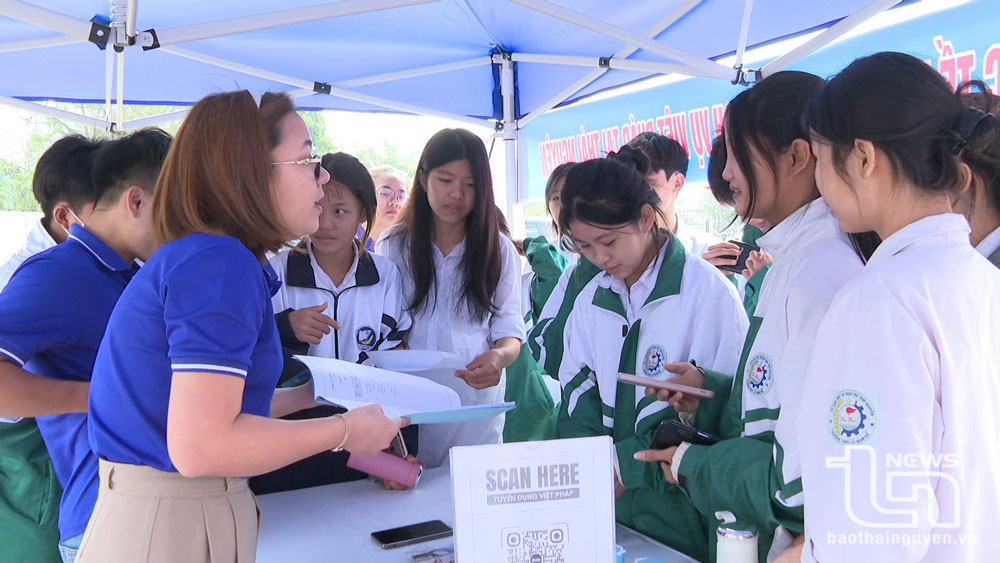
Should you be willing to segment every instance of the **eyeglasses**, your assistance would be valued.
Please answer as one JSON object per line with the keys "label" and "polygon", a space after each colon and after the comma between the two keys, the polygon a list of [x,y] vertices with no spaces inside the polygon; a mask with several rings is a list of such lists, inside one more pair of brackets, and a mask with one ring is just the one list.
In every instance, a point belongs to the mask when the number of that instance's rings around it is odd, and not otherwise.
{"label": "eyeglasses", "polygon": [[321,166],[322,157],[314,155],[308,158],[297,160],[276,162],[272,162],[271,165],[287,165],[294,164],[298,165],[315,164],[314,175],[315,179],[318,181],[321,175],[322,164]]}
{"label": "eyeglasses", "polygon": [[406,202],[408,198],[408,194],[404,191],[400,192],[396,192],[391,189],[383,188],[378,190],[377,194],[379,199],[385,203],[390,203],[394,201],[397,201],[402,204]]}

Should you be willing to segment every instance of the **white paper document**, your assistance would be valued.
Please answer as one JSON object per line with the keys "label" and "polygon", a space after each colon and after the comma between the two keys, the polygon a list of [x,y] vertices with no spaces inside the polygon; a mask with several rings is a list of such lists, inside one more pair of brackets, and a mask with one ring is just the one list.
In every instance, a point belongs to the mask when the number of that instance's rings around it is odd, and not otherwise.
{"label": "white paper document", "polygon": [[452,423],[491,418],[514,408],[515,403],[505,403],[463,407],[460,398],[454,390],[425,378],[329,358],[295,355],[295,359],[304,363],[312,375],[315,401],[341,406],[348,409],[370,403],[378,403],[388,417],[404,416],[410,418],[413,424]]}
{"label": "white paper document", "polygon": [[369,364],[378,368],[405,373],[412,373],[435,370],[449,370],[456,371],[465,369],[467,363],[456,355],[451,353],[432,350],[387,350],[368,352]]}
{"label": "white paper document", "polygon": [[612,452],[613,445],[610,436],[451,448],[451,469],[455,515],[456,559],[464,563],[505,563],[512,561],[615,561],[615,531]]}

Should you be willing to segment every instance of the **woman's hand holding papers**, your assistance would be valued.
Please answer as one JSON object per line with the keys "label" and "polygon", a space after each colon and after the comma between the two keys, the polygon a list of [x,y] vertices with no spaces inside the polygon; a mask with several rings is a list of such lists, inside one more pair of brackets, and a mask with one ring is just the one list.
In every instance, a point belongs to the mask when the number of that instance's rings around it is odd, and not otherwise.
{"label": "woman's hand holding papers", "polygon": [[[351,410],[343,415],[343,420],[335,423],[341,426],[336,435],[338,443],[343,440],[343,436],[349,432],[342,449],[360,455],[374,455],[387,448],[400,429],[409,424],[409,419],[400,417],[396,418],[387,418],[378,404],[367,404]],[[331,423],[335,420],[332,416]]]}

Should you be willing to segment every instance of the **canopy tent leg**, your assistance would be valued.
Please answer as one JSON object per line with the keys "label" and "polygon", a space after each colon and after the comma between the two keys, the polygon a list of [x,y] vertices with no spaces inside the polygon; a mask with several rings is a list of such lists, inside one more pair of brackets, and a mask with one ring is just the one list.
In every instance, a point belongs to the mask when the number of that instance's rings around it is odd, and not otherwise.
{"label": "canopy tent leg", "polygon": [[506,197],[504,211],[509,223],[512,227],[515,223],[515,209],[518,202],[518,188],[516,112],[517,94],[514,81],[514,61],[507,55],[500,64],[500,82],[503,107],[502,137],[504,142]]}
{"label": "canopy tent leg", "polygon": [[762,78],[768,76],[784,69],[808,54],[816,51],[840,37],[872,17],[898,4],[903,0],[875,0],[868,5],[838,22],[791,51],[763,66],[760,70]]}
{"label": "canopy tent leg", "polygon": [[[523,127],[538,117],[547,112],[598,78],[606,72],[607,68],[602,68],[589,73],[554,96],[530,113],[518,120],[518,128]],[[644,33],[645,37],[652,39],[664,31],[702,2],[704,0],[688,0]],[[639,48],[629,45],[616,53],[610,58],[615,59],[625,59],[635,53]]]}

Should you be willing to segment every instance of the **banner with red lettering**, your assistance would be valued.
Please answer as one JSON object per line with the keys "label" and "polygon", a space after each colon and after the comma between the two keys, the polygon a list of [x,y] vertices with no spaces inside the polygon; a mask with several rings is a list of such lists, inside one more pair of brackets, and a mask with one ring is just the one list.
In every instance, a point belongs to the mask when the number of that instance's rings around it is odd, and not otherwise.
{"label": "banner with red lettering", "polygon": [[[607,152],[616,150],[640,133],[650,131],[677,139],[690,154],[687,182],[706,183],[706,173],[711,143],[722,126],[726,103],[744,88],[717,79],[689,78],[677,82],[598,101],[584,102],[543,115],[522,129],[521,180],[519,186],[519,201],[543,198],[545,181],[553,169],[561,163],[603,157]],[[859,56],[889,50],[905,52],[923,59],[942,73],[953,86],[971,79],[981,79],[996,93],[1000,80],[1000,11],[995,0],[976,0],[947,10],[931,14],[839,41],[797,62],[791,68],[830,77]]]}

